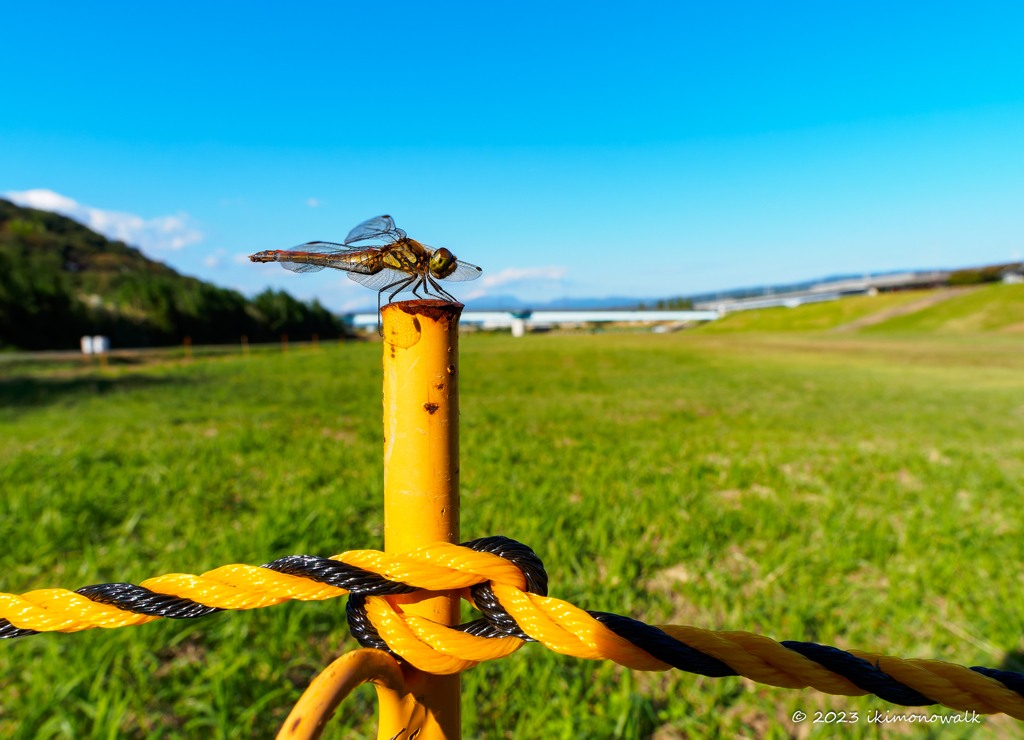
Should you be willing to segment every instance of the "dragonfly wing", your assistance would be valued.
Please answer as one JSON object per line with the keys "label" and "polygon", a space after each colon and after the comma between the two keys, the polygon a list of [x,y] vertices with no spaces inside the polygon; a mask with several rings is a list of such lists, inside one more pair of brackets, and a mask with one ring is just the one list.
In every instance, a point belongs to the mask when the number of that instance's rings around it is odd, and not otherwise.
{"label": "dragonfly wing", "polygon": [[407,234],[402,230],[397,228],[392,218],[388,215],[383,215],[366,221],[353,228],[345,239],[345,246],[356,242],[374,239],[384,239],[388,241],[394,241],[400,238],[404,238]]}
{"label": "dragonfly wing", "polygon": [[348,277],[352,280],[368,288],[378,291],[388,286],[403,281],[411,276],[407,273],[390,268],[385,268],[374,274],[363,274],[352,272],[348,272]]}
{"label": "dragonfly wing", "polygon": [[278,263],[287,270],[297,273],[309,273],[321,271],[324,267],[324,265],[304,263],[299,263],[293,262],[283,261]]}
{"label": "dragonfly wing", "polygon": [[296,246],[291,251],[324,254],[330,254],[351,251],[353,248],[347,245],[327,242],[315,241]]}
{"label": "dragonfly wing", "polygon": [[442,279],[448,281],[457,282],[474,280],[480,277],[482,273],[481,268],[458,259],[457,268],[449,275]]}

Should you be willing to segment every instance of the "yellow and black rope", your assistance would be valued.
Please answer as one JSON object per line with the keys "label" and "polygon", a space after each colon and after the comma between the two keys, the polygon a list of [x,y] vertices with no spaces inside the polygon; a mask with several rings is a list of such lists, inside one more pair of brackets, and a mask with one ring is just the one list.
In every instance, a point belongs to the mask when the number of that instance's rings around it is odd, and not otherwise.
{"label": "yellow and black rope", "polygon": [[[489,537],[457,545],[439,543],[397,556],[375,551],[351,551],[329,558],[291,555],[260,567],[230,564],[201,575],[173,574],[150,579],[139,585],[119,583],[88,586],[73,592],[60,589],[39,590],[20,595],[0,594],[0,638],[18,638],[44,631],[73,631],[140,624],[160,618],[195,618],[226,609],[252,609],[291,600],[319,600],[350,594],[346,611],[351,631],[362,646],[384,649],[422,670],[436,674],[455,673],[517,651],[525,642],[538,642],[557,652],[587,659],[609,659],[635,670],[666,670],[673,667],[709,677],[744,676],[762,683],[789,688],[813,688],[826,693],[853,696],[871,694],[903,706],[941,705],[982,714],[1004,713],[1024,721],[1024,674],[927,660],[908,660],[805,642],[778,642],[746,632],[714,632],[685,626],[654,626],[614,614],[586,611],[547,595],[547,573],[531,548],[504,537]],[[459,590],[484,614],[479,620],[455,627],[444,626],[401,610],[417,591]]]}

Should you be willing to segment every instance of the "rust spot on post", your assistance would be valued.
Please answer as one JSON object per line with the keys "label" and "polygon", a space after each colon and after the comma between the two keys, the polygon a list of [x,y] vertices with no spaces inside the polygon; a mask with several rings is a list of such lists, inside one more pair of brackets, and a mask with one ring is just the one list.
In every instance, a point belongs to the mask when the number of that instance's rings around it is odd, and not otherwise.
{"label": "rust spot on post", "polygon": [[431,415],[435,413],[438,409],[439,405],[435,403],[424,403],[423,406],[426,411]]}
{"label": "rust spot on post", "polygon": [[440,323],[447,329],[452,320],[457,319],[464,308],[463,304],[440,300],[426,299],[400,302],[402,312],[413,315],[421,315],[432,321]]}

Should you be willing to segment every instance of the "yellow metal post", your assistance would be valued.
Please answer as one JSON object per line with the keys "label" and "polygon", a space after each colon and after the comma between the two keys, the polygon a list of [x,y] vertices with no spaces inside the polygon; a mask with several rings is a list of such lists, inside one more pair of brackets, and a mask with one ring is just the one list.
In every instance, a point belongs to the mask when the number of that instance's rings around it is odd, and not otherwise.
{"label": "yellow metal post", "polygon": [[[439,300],[421,300],[389,304],[383,308],[385,552],[400,553],[436,541],[459,542],[459,469],[458,322],[463,305]],[[417,740],[459,740],[461,736],[460,675],[434,676],[403,666],[407,688],[429,715],[419,722]],[[404,610],[451,626],[460,623],[460,604],[457,592],[438,592],[437,596],[401,606]],[[377,685],[382,708],[379,739],[392,738],[395,730],[385,724],[384,707],[401,702],[401,697],[388,695],[391,689]]]}
{"label": "yellow metal post", "polygon": [[293,708],[277,736],[277,740],[317,740],[338,706],[357,686],[369,681],[380,687],[385,687],[399,697],[407,694],[401,669],[395,660],[385,652],[372,649],[359,649],[346,654],[337,659],[313,681]]}

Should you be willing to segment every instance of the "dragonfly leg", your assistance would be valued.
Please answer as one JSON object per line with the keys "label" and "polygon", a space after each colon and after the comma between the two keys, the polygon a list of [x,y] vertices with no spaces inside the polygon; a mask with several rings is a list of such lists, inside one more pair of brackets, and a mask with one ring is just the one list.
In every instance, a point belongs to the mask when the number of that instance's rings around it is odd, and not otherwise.
{"label": "dragonfly leg", "polygon": [[381,299],[385,291],[386,291],[396,286],[400,286],[394,292],[390,294],[388,302],[390,303],[398,293],[400,293],[415,277],[401,279],[383,287],[378,294],[378,334],[383,337],[382,324],[382,312]]}
{"label": "dragonfly leg", "polygon": [[426,279],[428,279],[439,295],[453,302],[456,302],[455,298],[449,293],[445,290],[435,281],[430,276],[426,276]]}
{"label": "dragonfly leg", "polygon": [[430,292],[430,288],[434,287],[434,294],[443,299],[450,299],[450,298],[430,275],[424,275],[424,288],[425,292]]}
{"label": "dragonfly leg", "polygon": [[398,287],[389,295],[389,303],[393,301],[396,295],[408,286],[411,282],[415,280],[415,276],[410,278],[401,280],[386,287],[385,290],[398,284]]}
{"label": "dragonfly leg", "polygon": [[[418,288],[425,285],[424,280],[421,275],[417,280],[412,289],[413,294],[420,299],[421,297],[418,292]],[[426,295],[430,295],[429,294],[424,287]]]}
{"label": "dragonfly leg", "polygon": [[379,336],[383,337],[382,322],[382,318],[381,297],[384,289],[378,292],[378,332]]}
{"label": "dragonfly leg", "polygon": [[[430,286],[436,287],[436,284],[433,280],[429,275],[423,275],[422,278],[424,291],[427,295],[431,295]],[[427,282],[429,279],[429,285]]]}

